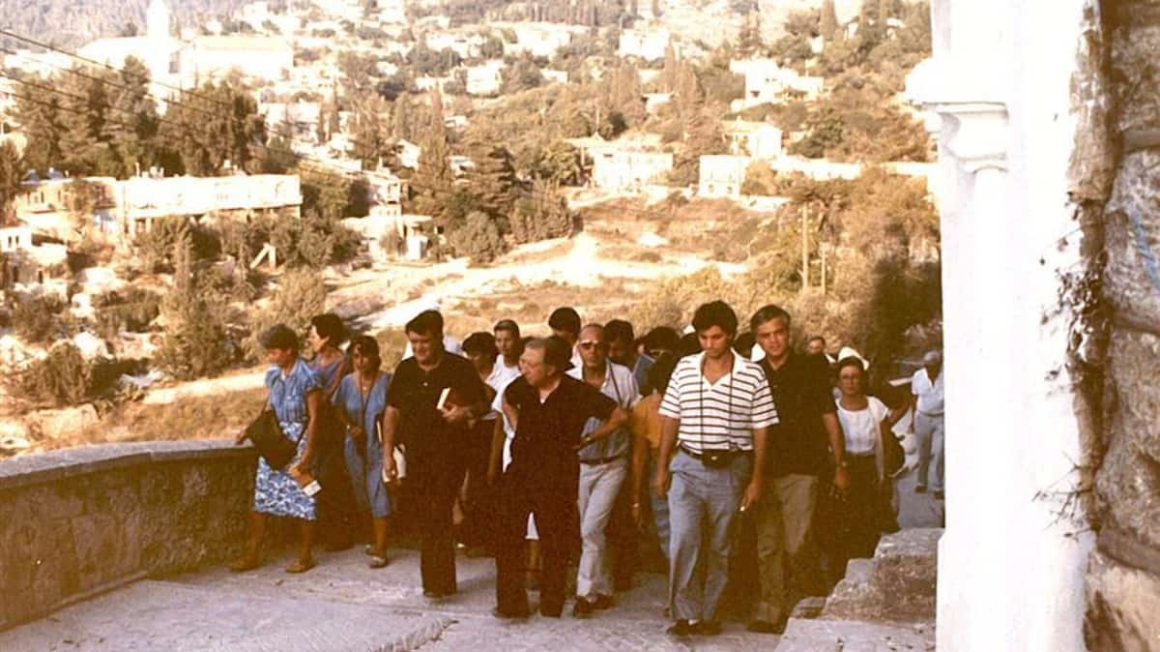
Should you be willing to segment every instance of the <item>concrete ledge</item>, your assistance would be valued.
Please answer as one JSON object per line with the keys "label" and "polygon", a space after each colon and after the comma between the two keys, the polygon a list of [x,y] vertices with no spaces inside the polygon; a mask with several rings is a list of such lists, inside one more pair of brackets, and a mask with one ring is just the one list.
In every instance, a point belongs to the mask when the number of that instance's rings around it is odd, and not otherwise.
{"label": "concrete ledge", "polygon": [[236,447],[225,441],[157,442],[92,446],[0,461],[0,594],[10,599],[0,600],[0,631],[42,616],[78,599],[148,576],[157,576],[193,570],[207,563],[219,563],[240,551],[252,498],[256,454],[251,447]]}

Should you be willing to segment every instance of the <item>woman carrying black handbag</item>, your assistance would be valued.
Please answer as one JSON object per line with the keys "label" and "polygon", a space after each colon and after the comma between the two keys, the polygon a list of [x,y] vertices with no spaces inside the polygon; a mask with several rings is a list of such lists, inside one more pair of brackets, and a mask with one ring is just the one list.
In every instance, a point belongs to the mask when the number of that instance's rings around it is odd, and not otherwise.
{"label": "woman carrying black handbag", "polygon": [[[274,468],[267,459],[268,450],[277,450],[276,445],[264,450],[258,462],[253,508],[250,521],[250,536],[245,555],[230,565],[234,573],[255,569],[261,565],[261,547],[269,515],[290,517],[299,520],[301,537],[298,558],[286,571],[292,573],[306,572],[315,566],[312,550],[315,532],[316,506],[312,491],[311,467],[317,453],[317,419],[323,398],[322,386],[318,377],[298,355],[299,347],[297,335],[285,325],[277,325],[261,335],[259,339],[272,366],[266,374],[266,385],[269,390],[268,404],[284,437],[295,445],[295,455],[285,468]],[[236,443],[240,445],[253,433],[251,428],[237,436]]]}

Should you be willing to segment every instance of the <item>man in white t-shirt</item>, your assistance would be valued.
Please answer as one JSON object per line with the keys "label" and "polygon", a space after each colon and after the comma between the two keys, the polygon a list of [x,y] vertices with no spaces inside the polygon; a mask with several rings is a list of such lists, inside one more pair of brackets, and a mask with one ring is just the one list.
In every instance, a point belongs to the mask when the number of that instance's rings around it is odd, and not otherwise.
{"label": "man in white t-shirt", "polygon": [[[927,492],[928,480],[936,499],[942,499],[944,495],[944,442],[945,436],[944,413],[944,377],[942,373],[942,357],[939,351],[930,351],[923,358],[924,368],[916,372],[912,379],[912,405],[914,417],[911,423],[911,429],[917,440],[919,457],[917,493]],[[934,478],[929,478],[932,459],[934,463]]]}

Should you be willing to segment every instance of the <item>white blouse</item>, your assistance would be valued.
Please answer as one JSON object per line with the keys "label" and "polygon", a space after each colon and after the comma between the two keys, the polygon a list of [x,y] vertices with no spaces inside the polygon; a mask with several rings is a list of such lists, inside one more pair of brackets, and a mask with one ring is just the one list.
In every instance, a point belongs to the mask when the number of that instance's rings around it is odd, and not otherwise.
{"label": "white blouse", "polygon": [[846,453],[853,455],[866,455],[875,453],[880,444],[881,424],[889,415],[889,410],[877,397],[869,396],[867,408],[855,411],[850,411],[843,407],[840,400],[836,401],[838,414],[845,439]]}

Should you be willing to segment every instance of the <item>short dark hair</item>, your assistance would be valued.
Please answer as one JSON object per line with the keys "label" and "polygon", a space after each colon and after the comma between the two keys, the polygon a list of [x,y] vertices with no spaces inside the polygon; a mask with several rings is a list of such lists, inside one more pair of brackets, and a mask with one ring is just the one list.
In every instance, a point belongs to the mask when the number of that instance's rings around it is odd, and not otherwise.
{"label": "short dark hair", "polygon": [[319,337],[326,339],[329,345],[337,347],[347,340],[348,333],[341,319],[333,313],[325,313],[311,317],[311,324]]}
{"label": "short dark hair", "polygon": [[567,332],[578,336],[581,329],[582,323],[579,315],[576,310],[570,307],[561,307],[554,310],[549,317],[548,324],[551,329]]}
{"label": "short dark hair", "polygon": [[433,310],[425,310],[405,324],[405,332],[409,333],[413,333],[417,335],[442,336],[443,332],[444,322],[442,315],[437,311]]}
{"label": "short dark hair", "polygon": [[841,370],[847,367],[855,367],[864,373],[865,371],[865,365],[862,359],[856,356],[848,356],[838,361],[836,369],[840,375]]}
{"label": "short dark hair", "polygon": [[462,349],[465,354],[472,354],[479,353],[493,360],[498,356],[498,349],[493,334],[481,331],[473,333],[465,339],[462,345]]}
{"label": "short dark hair", "polygon": [[298,354],[300,344],[297,334],[290,328],[284,324],[277,324],[264,331],[259,337],[259,342],[265,350],[290,350]]}
{"label": "short dark hair", "polygon": [[752,353],[752,349],[756,346],[756,339],[754,333],[751,331],[746,331],[738,336],[735,340],[733,346],[735,350],[747,356]]}
{"label": "short dark hair", "polygon": [[658,393],[663,395],[666,391],[672,375],[679,359],[674,353],[669,352],[663,354],[657,358],[653,366],[649,368],[647,375],[648,384]]}
{"label": "short dark hair", "polygon": [[571,359],[571,348],[566,341],[556,335],[544,338],[532,338],[525,344],[525,348],[531,350],[544,350],[544,363],[554,367],[559,373],[563,373],[569,366]]}
{"label": "short dark hair", "polygon": [[503,319],[496,323],[492,331],[496,333],[500,331],[504,331],[512,333],[516,339],[520,339],[520,330],[518,325],[514,320],[508,319]]}
{"label": "short dark hair", "polygon": [[375,368],[381,367],[382,361],[378,342],[373,337],[366,335],[360,335],[352,338],[348,346],[347,351],[349,355],[353,355],[357,350],[361,355],[373,359]]}
{"label": "short dark hair", "polygon": [[696,333],[688,333],[680,338],[673,350],[677,356],[682,357],[699,353],[702,351],[699,339]]}
{"label": "short dark hair", "polygon": [[651,329],[642,339],[646,349],[650,351],[655,350],[660,350],[674,352],[681,337],[674,328],[662,326]]}
{"label": "short dark hair", "polygon": [[781,319],[788,328],[791,322],[790,314],[785,310],[779,306],[772,304],[768,304],[758,309],[753,315],[750,320],[750,330],[756,332],[759,326],[775,319]]}
{"label": "short dark hair", "polygon": [[604,327],[606,339],[609,342],[620,341],[632,343],[636,340],[632,324],[627,321],[618,319],[614,319],[606,323]]}
{"label": "short dark hair", "polygon": [[699,334],[715,326],[719,327],[732,337],[737,334],[738,320],[736,314],[732,308],[723,301],[717,300],[701,305],[696,309],[692,322],[695,331]]}

